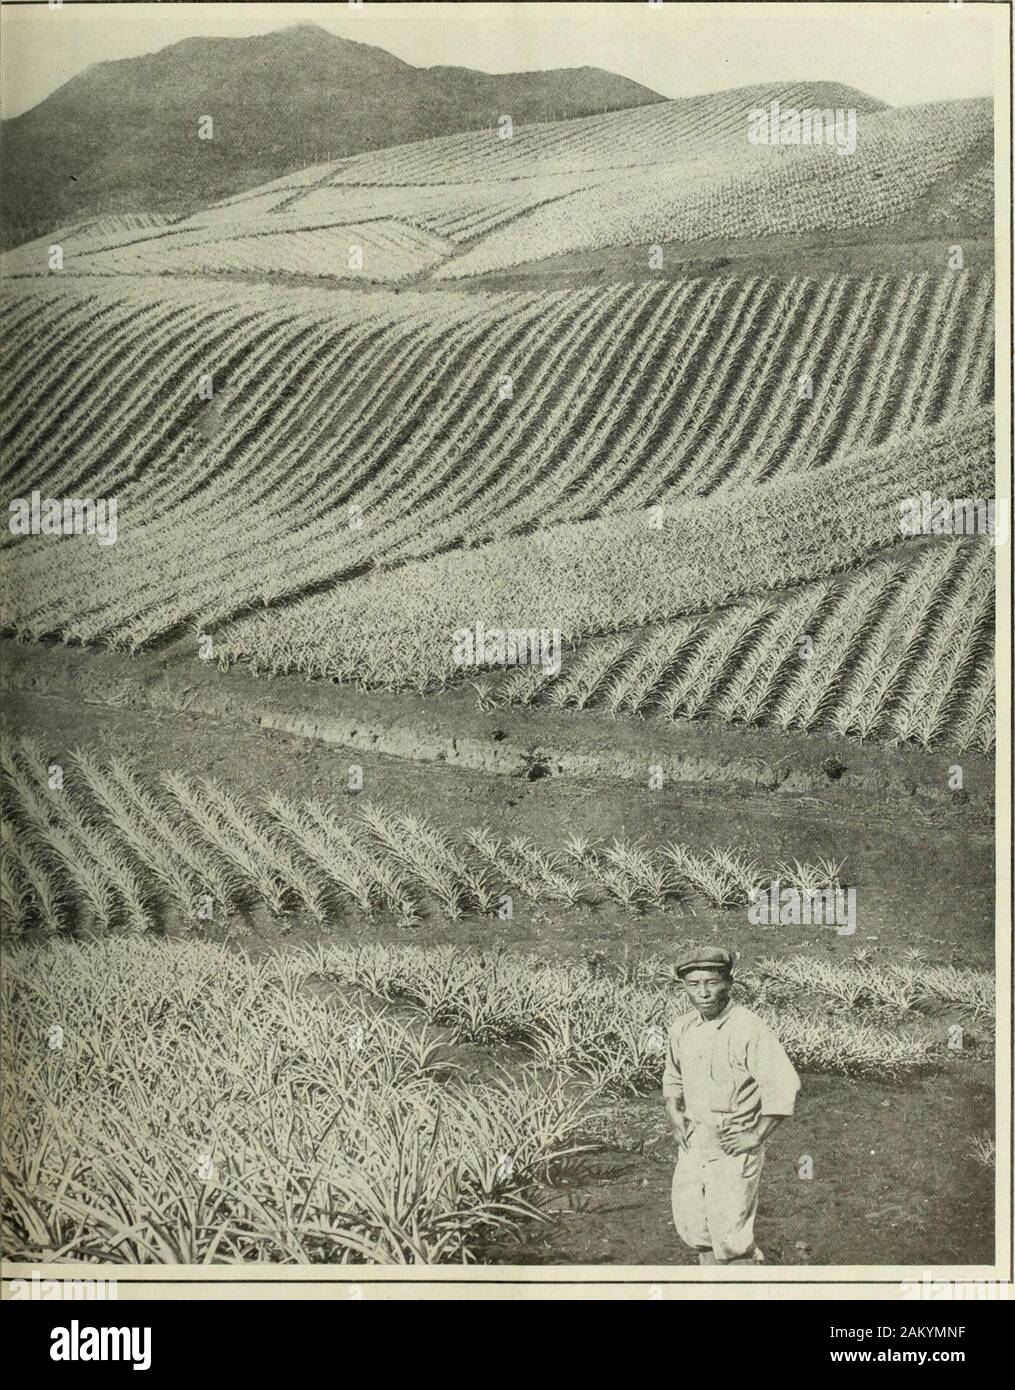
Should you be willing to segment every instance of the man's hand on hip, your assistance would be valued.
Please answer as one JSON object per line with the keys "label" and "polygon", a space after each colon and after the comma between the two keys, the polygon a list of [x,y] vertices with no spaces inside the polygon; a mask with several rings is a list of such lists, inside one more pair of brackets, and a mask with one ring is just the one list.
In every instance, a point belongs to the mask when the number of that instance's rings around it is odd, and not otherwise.
{"label": "man's hand on hip", "polygon": [[730,1133],[721,1133],[720,1138],[720,1144],[725,1154],[733,1156],[756,1152],[761,1146],[761,1137],[756,1129]]}
{"label": "man's hand on hip", "polygon": [[666,1103],[666,1108],[678,1146],[685,1151],[692,1126],[676,1100],[669,1098]]}
{"label": "man's hand on hip", "polygon": [[760,1151],[765,1141],[785,1117],[780,1115],[762,1114],[754,1127],[747,1130],[720,1134],[720,1143],[723,1150],[727,1155],[733,1156]]}

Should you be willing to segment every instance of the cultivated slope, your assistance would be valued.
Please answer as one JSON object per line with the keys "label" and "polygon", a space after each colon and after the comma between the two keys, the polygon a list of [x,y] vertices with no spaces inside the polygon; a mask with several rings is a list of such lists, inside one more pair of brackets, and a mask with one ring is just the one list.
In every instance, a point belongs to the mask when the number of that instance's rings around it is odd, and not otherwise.
{"label": "cultivated slope", "polygon": [[993,473],[992,416],[984,411],[850,455],[822,470],[792,473],[770,484],[747,486],[709,498],[686,499],[654,513],[643,511],[566,524],[360,578],[272,613],[254,615],[233,628],[229,650],[261,669],[300,671],[373,685],[430,688],[464,675],[455,657],[455,634],[480,622],[488,629],[558,629],[568,641],[692,613],[709,612],[733,600],[851,569],[900,540],[900,502],[925,490],[940,497],[990,496]]}
{"label": "cultivated slope", "polygon": [[[940,103],[867,114],[860,118],[855,153],[844,155],[833,145],[755,147],[743,140],[713,156],[626,172],[528,211],[504,228],[498,228],[444,268],[444,275],[461,276],[501,270],[556,255],[604,248],[724,238],[734,239],[885,226],[910,214],[931,191],[945,187],[951,195],[957,175],[969,175],[970,157],[975,155],[977,181],[992,165],[982,152],[993,123],[990,100]],[[947,221],[952,208],[943,203],[938,213]],[[961,202],[955,205],[953,219],[967,211]]]}
{"label": "cultivated slope", "polygon": [[[499,75],[454,68],[417,69],[377,47],[342,39],[310,23],[253,38],[189,39],[143,57],[93,65],[27,113],[3,123],[4,245],[16,244],[49,228],[101,211],[189,210],[304,166],[330,152],[332,157],[494,124],[504,111],[524,123],[662,100],[655,93],[621,76],[591,68]],[[197,119],[206,113],[215,117],[215,140],[197,139]]]}
{"label": "cultivated slope", "polygon": [[[457,278],[502,271],[563,254],[630,246],[633,266],[648,267],[651,245],[884,227],[908,218],[931,233],[990,222],[992,114],[988,99],[887,110],[848,90],[817,83],[808,87],[755,87],[570,121],[519,126],[507,141],[495,129],[412,144],[331,165],[314,166],[171,224],[103,239],[93,224],[24,246],[4,259],[7,274],[48,274],[50,242],[63,246],[63,274],[240,274],[253,278],[301,275],[369,282],[402,281],[420,277]],[[859,111],[855,151],[846,155],[833,145],[751,145],[747,139],[747,112],[777,100],[786,108],[852,102]]]}
{"label": "cultivated slope", "polygon": [[845,737],[991,750],[994,740],[994,550],[987,539],[935,539],[912,546],[901,545],[871,567],[676,622],[639,628],[585,643],[565,655],[559,672],[526,667],[481,693],[481,707],[520,706],[530,709],[594,711],[612,716],[632,714],[680,722],[705,719],[736,725],[831,731]]}
{"label": "cultivated slope", "polygon": [[[769,482],[792,470],[818,469],[897,434],[958,417],[992,398],[992,280],[966,273],[937,276],[722,280],[502,294],[286,291],[140,281],[21,282],[7,316],[12,361],[3,402],[6,494],[119,497],[118,544],[99,548],[92,538],[5,537],[11,568],[6,621],[27,637],[52,633],[131,646],[158,639],[190,620],[218,621],[257,601],[271,602],[377,562],[393,563],[562,524]],[[202,401],[197,384],[210,371],[215,395]]]}

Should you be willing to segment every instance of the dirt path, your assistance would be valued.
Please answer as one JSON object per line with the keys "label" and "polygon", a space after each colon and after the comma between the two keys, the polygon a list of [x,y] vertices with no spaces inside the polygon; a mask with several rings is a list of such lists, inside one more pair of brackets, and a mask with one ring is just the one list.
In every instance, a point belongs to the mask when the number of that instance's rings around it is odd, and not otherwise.
{"label": "dirt path", "polygon": [[178,642],[165,650],[132,658],[57,644],[33,645],[0,641],[0,679],[8,690],[112,708],[142,708],[157,713],[191,713],[241,729],[271,729],[348,749],[352,757],[376,752],[416,763],[431,763],[535,780],[561,777],[647,784],[651,768],[661,768],[668,783],[793,793],[834,791],[871,801],[914,801],[918,806],[971,804],[965,823],[987,826],[993,813],[994,762],[969,750],[962,755],[965,785],[958,796],[948,786],[953,753],[860,743],[825,733],[800,733],[698,722],[520,708],[480,710],[468,685],[428,696],[370,691],[289,676],[257,679],[239,666],[222,671],[214,661],[200,661],[194,642]]}

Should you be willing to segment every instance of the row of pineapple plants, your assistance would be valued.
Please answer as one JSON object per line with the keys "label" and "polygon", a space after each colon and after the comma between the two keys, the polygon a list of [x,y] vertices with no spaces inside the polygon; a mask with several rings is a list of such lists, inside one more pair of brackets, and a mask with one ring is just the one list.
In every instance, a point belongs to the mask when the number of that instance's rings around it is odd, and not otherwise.
{"label": "row of pineapple plants", "polygon": [[[530,955],[436,947],[318,945],[251,955],[218,943],[110,937],[100,941],[7,945],[0,985],[0,1015],[8,1061],[2,1073],[6,1190],[0,1232],[8,1258],[153,1263],[431,1264],[482,1259],[485,1246],[542,1219],[555,1182],[609,1137],[618,1099],[659,1089],[670,1023],[686,1005],[667,961],[648,956],[622,974],[589,962],[565,964]],[[937,1013],[988,1018],[993,1006],[994,979],[987,971],[856,959],[835,964],[793,956],[739,970],[735,995],[772,1023],[798,1069],[894,1083],[926,1072],[948,1055]],[[509,1045],[512,1060],[487,1081],[450,1063],[448,1044]],[[871,1005],[926,1015],[918,1027],[886,1028]],[[836,1008],[804,1008],[801,995],[819,995]]]}
{"label": "row of pineapple plants", "polygon": [[[24,638],[100,642],[134,651],[165,638],[188,622],[208,626],[375,563],[391,566],[555,522],[564,530],[573,518],[614,516],[618,543],[633,507],[676,506],[686,494],[730,486],[809,463],[808,442],[822,439],[823,459],[877,441],[894,422],[888,391],[909,358],[964,362],[961,390],[902,391],[911,428],[978,401],[990,307],[988,280],[972,277],[934,292],[940,309],[903,327],[890,316],[871,325],[881,346],[873,350],[862,328],[884,294],[912,311],[915,294],[909,280],[841,280],[836,312],[817,314],[818,339],[834,327],[839,339],[814,375],[815,400],[798,400],[799,359],[773,364],[735,335],[740,303],[779,333],[779,304],[792,302],[806,327],[834,287],[818,282],[692,282],[455,300],[429,315],[386,296],[373,316],[322,308],[295,290],[289,314],[218,287],[197,299],[183,288],[162,287],[154,305],[133,289],[20,293],[12,299],[18,364],[4,416],[15,441],[11,493],[118,495],[122,517],[118,544],[108,548],[29,537],[10,543],[4,625]],[[191,428],[204,371],[229,390],[226,429],[203,441]],[[40,325],[64,323],[73,368],[59,372],[32,351]],[[733,418],[737,373],[715,356],[726,341],[750,382],[753,406]],[[647,366],[634,378],[623,370],[621,349]],[[152,353],[161,357],[155,399],[150,395]],[[870,387],[871,410],[860,412],[854,398]],[[189,560],[196,545],[210,558],[197,570]],[[672,354],[652,349],[656,333],[672,345]],[[501,400],[498,384],[507,377],[513,394]],[[279,398],[279,376],[291,387]]]}
{"label": "row of pineapple plants", "polygon": [[300,912],[325,929],[353,909],[363,914],[389,913],[405,926],[417,925],[429,914],[456,921],[468,916],[502,917],[513,895],[575,907],[614,902],[633,913],[746,908],[755,890],[777,878],[810,891],[841,887],[841,863],[760,865],[746,850],[711,846],[703,852],[676,841],[656,850],[626,839],[601,844],[575,833],[560,848],[540,845],[520,835],[503,837],[480,825],[457,837],[421,816],[360,803],[352,814],[312,798],[294,798],[273,792],[257,803],[235,796],[210,777],[190,778],[173,771],[147,781],[129,762],[78,750],[56,780],[35,741],[5,738],[0,753],[3,822],[0,864],[5,922],[14,932],[36,926],[51,934],[75,930],[144,932],[164,925],[169,916],[194,928],[213,921],[240,930],[243,912],[260,905],[280,920]]}
{"label": "row of pineapple plants", "polygon": [[676,721],[710,717],[728,723],[806,730],[826,729],[851,738],[990,751],[994,747],[993,612],[995,554],[989,543],[937,542],[906,562],[885,561],[843,584],[809,586],[776,604],[762,599],[726,610],[713,619],[691,618],[638,633],[623,633],[575,647],[557,671],[536,666],[519,669],[496,682],[487,677],[471,682],[481,710],[509,706],[656,716]]}

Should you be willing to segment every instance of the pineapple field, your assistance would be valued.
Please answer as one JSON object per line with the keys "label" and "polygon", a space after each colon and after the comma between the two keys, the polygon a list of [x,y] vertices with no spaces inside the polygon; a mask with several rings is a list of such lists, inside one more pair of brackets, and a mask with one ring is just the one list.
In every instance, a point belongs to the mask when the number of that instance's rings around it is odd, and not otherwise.
{"label": "pineapple field", "polygon": [[[859,493],[847,505],[857,516],[854,555],[898,537],[896,501],[919,486],[928,426],[935,465],[926,480],[958,497],[989,480],[993,286],[988,277],[917,277],[794,281],[705,279],[664,287],[392,299],[195,290],[109,292],[102,283],[19,293],[10,333],[15,356],[4,406],[10,495],[113,494],[132,521],[115,547],[53,546],[47,536],[6,537],[5,627],[34,639],[53,636],[138,650],[189,625],[207,626],[329,584],[338,603],[369,588],[338,582],[367,568],[398,586],[410,561],[478,565],[517,538],[520,559],[542,544],[565,564],[573,549],[604,553],[603,578],[624,554],[640,566],[652,548],[669,568],[667,526],[706,530],[763,502],[768,484],[810,506],[809,474],[822,505],[847,478],[884,490],[882,460],[900,475],[909,459],[919,460],[908,484],[870,518]],[[51,370],[53,343],[63,343],[77,365],[71,372]],[[197,394],[201,378],[210,378],[211,400]],[[653,508],[673,509],[657,530]],[[208,563],[193,567],[195,545]]]}
{"label": "pineapple field", "polygon": [[[565,119],[466,130],[297,168],[196,211],[101,212],[4,252],[5,367],[0,383],[0,456],[10,520],[0,541],[4,716],[0,753],[4,1165],[0,1240],[10,1260],[127,1264],[692,1265],[667,1216],[675,1149],[660,1098],[669,1027],[688,1008],[675,963],[695,943],[738,954],[734,997],[775,1031],[804,1082],[797,1116],[772,1139],[758,1229],[769,1260],[782,1265],[990,1265],[994,1258],[995,893],[994,766],[1009,699],[996,641],[998,544],[1007,540],[996,478],[993,111],[986,97],[896,107],[835,82],[764,84]],[[749,143],[748,113],[775,105],[851,110],[856,145]],[[778,922],[757,912],[770,891],[806,907]]]}
{"label": "pineapple field", "polygon": [[[184,220],[120,227],[115,219],[95,219],[60,229],[66,270],[88,275],[211,274],[302,276],[382,282],[472,278],[580,251],[629,246],[633,258],[652,244],[722,238],[744,242],[773,235],[892,226],[910,216],[992,229],[992,110],[986,99],[889,110],[859,93],[850,94],[856,125],[856,151],[844,162],[833,144],[750,146],[743,137],[746,113],[774,101],[789,109],[834,109],[843,91],[831,83],[745,89],[561,122],[532,124],[499,139],[484,131],[405,145],[320,166],[230,199]],[[7,272],[17,276],[47,275],[52,236],[19,247],[8,257]],[[957,171],[969,187],[955,188]]]}

